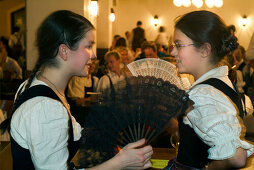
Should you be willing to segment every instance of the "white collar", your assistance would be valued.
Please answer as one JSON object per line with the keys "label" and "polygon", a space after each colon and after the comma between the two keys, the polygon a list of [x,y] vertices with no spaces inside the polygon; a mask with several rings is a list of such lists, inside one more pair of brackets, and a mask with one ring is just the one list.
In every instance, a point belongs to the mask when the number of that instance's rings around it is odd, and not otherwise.
{"label": "white collar", "polygon": [[228,76],[228,67],[226,66],[221,66],[210,70],[204,74],[197,80],[192,84],[191,88],[195,86],[195,85],[204,81],[210,78],[218,78],[226,76]]}

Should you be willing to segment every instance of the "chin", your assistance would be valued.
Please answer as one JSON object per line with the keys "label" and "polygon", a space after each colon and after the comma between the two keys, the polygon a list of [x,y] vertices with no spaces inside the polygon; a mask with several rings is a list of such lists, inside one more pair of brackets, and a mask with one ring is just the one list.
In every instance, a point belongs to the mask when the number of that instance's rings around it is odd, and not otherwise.
{"label": "chin", "polygon": [[78,74],[78,76],[82,77],[86,77],[88,75],[88,71],[83,70],[83,71]]}
{"label": "chin", "polygon": [[185,73],[185,71],[179,67],[177,67],[178,74],[179,73]]}

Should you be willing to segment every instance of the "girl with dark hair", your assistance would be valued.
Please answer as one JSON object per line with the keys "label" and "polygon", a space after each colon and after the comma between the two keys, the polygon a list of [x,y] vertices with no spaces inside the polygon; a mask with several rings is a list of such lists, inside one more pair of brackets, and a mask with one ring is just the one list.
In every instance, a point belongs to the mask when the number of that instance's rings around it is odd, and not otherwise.
{"label": "girl with dark hair", "polygon": [[228,66],[218,66],[221,60],[238,46],[236,38],[228,31],[226,26],[219,16],[211,12],[202,10],[188,13],[182,16],[176,21],[174,35],[174,47],[170,55],[175,57],[176,63],[179,73],[188,73],[193,75],[195,79],[195,83],[193,84],[188,92],[191,99],[195,102],[194,107],[188,114],[182,117],[178,118],[180,137],[180,145],[178,149],[177,159],[170,161],[166,169],[237,169],[245,166],[246,160],[254,151],[254,147],[240,137],[242,129],[238,119],[238,113],[241,117],[242,111],[242,103],[235,87],[228,77]]}
{"label": "girl with dark hair", "polygon": [[[61,10],[52,13],[43,21],[38,30],[36,44],[38,48],[39,57],[30,77],[20,87],[17,93],[12,116],[10,119],[11,144],[14,169],[49,169],[60,170],[69,169],[70,162],[77,149],[78,144],[73,141],[79,141],[81,128],[72,116],[69,110],[69,106],[66,100],[64,92],[68,82],[72,76],[84,76],[88,75],[90,60],[96,57],[93,52],[92,48],[95,41],[94,27],[87,19],[82,16],[66,10]],[[119,169],[133,167],[143,169],[151,166],[150,159],[152,152],[151,146],[142,147],[146,140],[140,140],[127,146],[113,158],[102,164],[90,169]]]}

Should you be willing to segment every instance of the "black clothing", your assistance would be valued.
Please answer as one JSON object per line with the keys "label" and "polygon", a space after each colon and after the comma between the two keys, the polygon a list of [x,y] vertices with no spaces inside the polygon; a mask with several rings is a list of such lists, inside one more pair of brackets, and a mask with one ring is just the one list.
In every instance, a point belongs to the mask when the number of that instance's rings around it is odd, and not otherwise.
{"label": "black clothing", "polygon": [[132,49],[135,53],[136,48],[141,48],[141,44],[145,41],[145,31],[144,29],[140,27],[135,27],[137,28],[133,29],[132,34],[133,34],[132,45]]}
{"label": "black clothing", "polygon": [[[194,129],[190,127],[190,126],[183,123],[183,117],[180,117],[179,119],[180,143],[177,157],[177,161],[182,164],[187,166],[194,167],[199,169],[205,167],[205,165],[207,165],[210,160],[208,158],[208,150],[210,147],[202,141],[202,139],[195,133]],[[207,84],[212,86],[219,90],[229,97],[236,105],[239,111],[240,116],[244,115],[243,114],[243,109],[241,101],[239,94],[221,80],[215,78],[211,78],[199,84]]]}
{"label": "black clothing", "polygon": [[[11,149],[13,160],[13,169],[16,170],[25,170],[23,169],[29,170],[33,170],[35,169],[33,164],[29,150],[22,147],[12,138],[11,139]],[[18,97],[14,104],[12,114],[15,112],[18,107],[28,100],[34,97],[41,96],[49,97],[50,98],[57,100],[61,102],[61,101],[54,91],[48,87],[44,85],[37,85],[28,89],[23,92],[22,93],[18,92]],[[73,137],[73,133],[72,122],[70,119],[69,124],[69,137],[68,146],[69,154],[68,165],[70,165],[70,160],[72,159],[76,152],[78,148],[78,141],[74,143]]]}

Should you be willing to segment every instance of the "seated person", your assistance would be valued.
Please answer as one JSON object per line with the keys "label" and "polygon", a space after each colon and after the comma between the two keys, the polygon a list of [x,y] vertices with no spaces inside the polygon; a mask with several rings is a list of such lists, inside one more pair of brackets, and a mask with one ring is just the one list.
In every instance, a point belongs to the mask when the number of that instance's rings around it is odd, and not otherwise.
{"label": "seated person", "polygon": [[22,79],[22,70],[17,61],[9,57],[8,56],[7,50],[6,48],[6,44],[4,44],[4,42],[2,38],[0,40],[0,67],[2,68],[3,72],[3,79],[7,80],[18,79]]}
{"label": "seated person", "polygon": [[108,73],[100,78],[97,88],[97,92],[102,92],[110,88],[110,93],[113,93],[117,91],[119,84],[116,84],[120,81],[124,80],[126,76],[124,74],[122,70],[121,72],[120,66],[121,62],[120,58],[120,54],[116,51],[110,51],[106,53],[104,58],[108,68]]}
{"label": "seated person", "polygon": [[157,47],[155,43],[153,42],[144,41],[141,46],[141,50],[142,50],[141,54],[135,59],[135,61],[140,59],[149,58],[159,58],[157,54]]}
{"label": "seated person", "polygon": [[142,52],[144,53],[146,58],[158,58],[157,53],[157,47],[155,43],[153,42],[144,42],[141,47],[142,48]]}
{"label": "seated person", "polygon": [[124,47],[117,47],[116,50],[117,51],[119,52],[121,60],[121,64],[120,67],[123,72],[127,75],[131,74],[127,66],[127,65],[133,61],[133,58],[131,53],[128,48]]}
{"label": "seated person", "polygon": [[98,77],[92,75],[95,71],[96,67],[95,61],[92,61],[91,65],[90,63],[89,74],[85,77],[73,76],[70,80],[68,84],[67,91],[67,97],[74,101],[75,105],[80,106],[85,105],[85,103],[89,103],[91,98],[90,99],[90,94],[87,93],[90,92],[95,92],[99,80]]}

